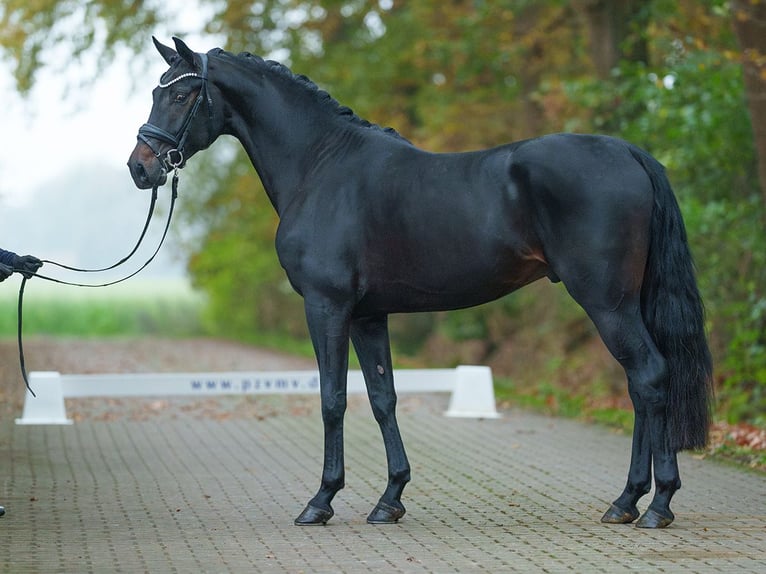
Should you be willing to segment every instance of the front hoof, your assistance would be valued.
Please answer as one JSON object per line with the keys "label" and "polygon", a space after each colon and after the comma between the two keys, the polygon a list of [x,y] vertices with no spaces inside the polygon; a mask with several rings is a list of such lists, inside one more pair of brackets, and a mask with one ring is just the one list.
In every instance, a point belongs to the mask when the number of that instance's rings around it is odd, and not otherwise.
{"label": "front hoof", "polygon": [[636,524],[636,527],[641,528],[665,528],[674,521],[674,514],[668,509],[669,516],[659,513],[653,509],[649,508],[641,517]]}
{"label": "front hoof", "polygon": [[324,525],[333,517],[334,513],[333,509],[329,507],[325,509],[313,506],[309,504],[297,518],[295,519],[294,524],[299,526],[318,525]]}
{"label": "front hoof", "polygon": [[372,511],[367,518],[367,522],[371,524],[392,524],[397,522],[405,514],[406,510],[400,502],[396,507],[379,501],[376,506]]}
{"label": "front hoof", "polygon": [[602,516],[601,521],[602,523],[617,524],[625,524],[633,522],[639,515],[637,508],[633,507],[628,510],[624,510],[613,504],[612,504],[607,512]]}

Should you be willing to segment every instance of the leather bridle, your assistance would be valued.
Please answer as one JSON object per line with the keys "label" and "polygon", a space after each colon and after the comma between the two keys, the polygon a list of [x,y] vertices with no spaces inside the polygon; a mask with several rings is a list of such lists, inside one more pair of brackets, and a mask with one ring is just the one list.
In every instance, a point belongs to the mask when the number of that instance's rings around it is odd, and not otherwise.
{"label": "leather bridle", "polygon": [[[147,122],[139,128],[137,138],[151,149],[154,154],[163,164],[167,170],[180,168],[184,162],[184,147],[193,121],[203,101],[206,101],[208,112],[208,118],[212,120],[212,101],[208,88],[208,54],[199,54],[201,61],[201,74],[194,72],[182,74],[166,83],[159,82],[159,88],[164,89],[185,78],[197,78],[203,81],[195,102],[176,135],[172,134],[161,128]],[[152,145],[151,138],[171,145],[172,147],[163,155]]]}

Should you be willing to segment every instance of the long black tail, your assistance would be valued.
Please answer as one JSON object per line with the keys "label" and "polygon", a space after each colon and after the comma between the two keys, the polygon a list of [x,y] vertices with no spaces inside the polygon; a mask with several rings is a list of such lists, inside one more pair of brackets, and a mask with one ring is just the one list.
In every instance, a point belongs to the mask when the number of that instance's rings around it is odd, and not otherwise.
{"label": "long black tail", "polygon": [[662,165],[647,153],[631,145],[631,152],[650,177],[654,190],[654,202],[649,251],[641,297],[642,314],[648,329],[660,352],[667,361],[669,376],[669,393],[667,410],[668,440],[674,450],[702,448],[707,444],[714,392],[712,377],[712,361],[705,334],[704,323],[704,308],[697,286],[694,267],[680,210]]}

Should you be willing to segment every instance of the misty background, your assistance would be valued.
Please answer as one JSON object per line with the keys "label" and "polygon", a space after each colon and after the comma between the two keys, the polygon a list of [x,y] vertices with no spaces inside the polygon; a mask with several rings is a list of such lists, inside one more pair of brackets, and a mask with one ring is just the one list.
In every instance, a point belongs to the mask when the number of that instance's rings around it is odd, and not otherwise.
{"label": "misty background", "polygon": [[[23,202],[11,201],[0,195],[0,247],[22,254],[29,254],[75,267],[100,268],[111,265],[126,256],[133,248],[144,226],[150,205],[151,190],[138,190],[134,185],[126,167],[120,170],[107,165],[78,165],[45,183],[31,188]],[[40,272],[51,277],[91,283],[105,281],[131,272],[147,261],[160,241],[167,217],[170,200],[170,183],[160,188],[153,218],[141,248],[129,262],[112,272],[84,274],[72,274],[49,264]],[[137,278],[175,279],[185,277],[185,259],[181,254],[178,230],[174,230],[171,222],[171,230],[156,258]],[[184,184],[182,174],[175,211],[182,210]]]}

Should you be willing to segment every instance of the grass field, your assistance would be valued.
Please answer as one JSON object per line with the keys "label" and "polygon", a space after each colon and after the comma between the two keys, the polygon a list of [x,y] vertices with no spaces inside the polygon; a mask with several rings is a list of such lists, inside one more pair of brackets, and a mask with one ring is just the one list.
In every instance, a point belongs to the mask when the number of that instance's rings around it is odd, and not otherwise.
{"label": "grass field", "polygon": [[[102,288],[89,288],[73,287],[33,280],[27,282],[24,296],[23,317],[23,335],[95,337],[151,335],[175,337],[204,334],[201,318],[205,297],[193,291],[186,280],[131,280],[118,285]],[[17,331],[17,309],[19,282],[15,277],[0,284],[0,337],[16,336]]]}

